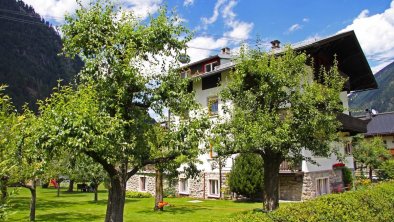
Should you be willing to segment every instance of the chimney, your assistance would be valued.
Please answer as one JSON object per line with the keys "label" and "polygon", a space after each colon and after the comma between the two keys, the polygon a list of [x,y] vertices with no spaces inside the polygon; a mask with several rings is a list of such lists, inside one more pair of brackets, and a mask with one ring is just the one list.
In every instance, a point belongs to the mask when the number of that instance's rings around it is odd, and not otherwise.
{"label": "chimney", "polygon": [[279,49],[280,47],[280,41],[278,40],[274,40],[272,41],[271,42],[271,49]]}
{"label": "chimney", "polygon": [[225,47],[221,49],[221,54],[225,54],[229,55],[230,53],[230,48],[229,47]]}

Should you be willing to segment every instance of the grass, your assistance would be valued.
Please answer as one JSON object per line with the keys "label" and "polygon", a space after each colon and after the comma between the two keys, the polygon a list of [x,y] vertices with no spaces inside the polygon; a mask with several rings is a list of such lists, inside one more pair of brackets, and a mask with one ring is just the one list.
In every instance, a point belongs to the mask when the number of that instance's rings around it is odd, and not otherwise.
{"label": "grass", "polygon": [[[164,212],[154,212],[153,209],[154,198],[126,198],[124,214],[124,221],[138,221],[142,222],[147,221],[169,221],[173,222],[180,221],[204,221],[219,220],[233,215],[238,212],[259,208],[263,205],[259,203],[239,202],[227,200],[200,200],[203,202],[195,203],[188,202],[193,198],[166,198],[165,201],[170,203],[171,206],[166,206]],[[58,198],[57,193],[55,189],[43,189],[39,188],[37,191],[37,200],[36,221],[46,221],[50,222],[65,221],[87,221],[91,222],[96,221],[104,221],[107,199],[107,193],[104,189],[99,192],[99,202],[93,203],[93,193],[85,193],[77,192],[69,193],[63,190]],[[17,195],[11,198],[12,209],[7,221],[28,221],[30,194],[27,189],[20,189]]]}

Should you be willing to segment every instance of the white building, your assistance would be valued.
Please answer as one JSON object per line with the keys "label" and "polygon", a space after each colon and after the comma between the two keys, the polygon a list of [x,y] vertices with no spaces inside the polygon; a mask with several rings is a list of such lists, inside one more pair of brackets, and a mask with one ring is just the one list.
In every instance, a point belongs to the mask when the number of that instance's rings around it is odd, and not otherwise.
{"label": "white building", "polygon": [[[340,97],[345,109],[344,113],[338,115],[338,119],[342,124],[341,131],[342,142],[333,142],[332,146],[337,148],[346,156],[343,162],[349,169],[354,169],[353,158],[351,154],[351,136],[357,133],[365,133],[367,123],[359,119],[349,116],[348,107],[347,93],[351,91],[376,88],[377,84],[359,44],[354,32],[350,31],[313,42],[295,45],[294,50],[303,51],[313,57],[316,68],[322,66],[331,67],[335,54],[338,61],[341,74],[349,78]],[[308,150],[303,150],[303,155],[311,158],[319,164],[317,165],[304,161],[297,166],[290,167],[288,163],[282,162],[280,169],[280,183],[279,187],[280,199],[287,200],[303,200],[344,188],[341,170],[334,170],[333,165],[339,162],[334,154],[330,158],[313,156]],[[224,47],[221,53],[187,65],[182,75],[191,78],[200,77],[201,81],[193,82],[192,86],[196,94],[196,99],[212,116],[223,115],[223,104],[218,95],[227,82],[226,77],[235,66],[231,59],[230,50]],[[225,185],[226,175],[231,169],[235,155],[225,160],[219,176],[218,162],[212,151],[198,157],[202,162],[198,167],[201,172],[198,179],[188,179],[181,175],[174,185],[178,195],[202,198],[220,198],[220,192]],[[128,189],[154,193],[154,176],[148,168],[132,177],[128,182]]]}

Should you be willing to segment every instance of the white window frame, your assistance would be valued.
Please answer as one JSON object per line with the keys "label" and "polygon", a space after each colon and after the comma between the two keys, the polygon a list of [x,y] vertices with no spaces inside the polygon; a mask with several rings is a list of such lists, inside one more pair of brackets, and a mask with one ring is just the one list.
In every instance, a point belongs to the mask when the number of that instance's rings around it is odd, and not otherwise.
{"label": "white window frame", "polygon": [[[208,180],[209,184],[209,193],[208,191],[209,195],[207,196],[212,197],[218,197],[220,196],[220,192],[219,179],[210,179]],[[212,190],[212,182],[216,183],[215,190]]]}
{"label": "white window frame", "polygon": [[[142,176],[140,177],[139,178],[139,191],[142,192],[147,192],[147,177],[143,176]],[[144,183],[143,181],[144,179]]]}
{"label": "white window frame", "polygon": [[[213,62],[212,62],[204,65],[204,70],[205,72],[209,72],[214,71],[215,67],[219,65],[217,61]],[[207,67],[210,67],[210,71],[207,71]],[[215,64],[217,65],[214,65]]]}
{"label": "white window frame", "polygon": [[345,141],[344,150],[345,155],[352,155],[353,148],[352,146],[352,142],[350,141],[346,142]]}
{"label": "white window frame", "polygon": [[189,194],[189,180],[186,178],[179,178],[179,193],[182,194]]}
{"label": "white window frame", "polygon": [[[330,186],[330,182],[329,177],[319,177],[321,178],[316,178],[316,187],[315,185],[316,189],[316,195],[314,196],[319,196],[327,194],[329,194],[331,193]],[[323,190],[321,190],[322,185],[323,186],[326,185],[326,191],[327,192],[323,192]],[[326,184],[325,183],[324,181],[326,181]]]}

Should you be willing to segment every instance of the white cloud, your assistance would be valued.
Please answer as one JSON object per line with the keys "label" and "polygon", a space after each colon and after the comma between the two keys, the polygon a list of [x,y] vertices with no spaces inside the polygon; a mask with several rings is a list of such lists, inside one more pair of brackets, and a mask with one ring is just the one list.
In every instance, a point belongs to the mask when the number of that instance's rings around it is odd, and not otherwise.
{"label": "white cloud", "polygon": [[203,23],[205,26],[206,29],[207,25],[214,24],[212,23],[216,22],[219,15],[219,8],[224,4],[226,0],[218,0],[215,5],[214,8],[213,14],[210,18],[206,18],[206,17],[201,18]]}
{"label": "white cloud", "polygon": [[190,57],[191,55],[191,60],[194,61],[205,58],[212,54],[217,54],[216,49],[218,52],[220,48],[227,47],[235,46],[239,43],[245,40],[249,39],[250,34],[253,28],[254,24],[242,21],[237,19],[237,15],[234,11],[234,7],[238,4],[236,0],[217,0],[213,11],[213,15],[209,18],[202,17],[202,25],[204,29],[207,29],[208,25],[212,24],[216,22],[220,15],[223,19],[223,22],[228,30],[224,32],[222,36],[218,38],[214,38],[209,36],[198,36],[190,41],[188,44],[189,48],[187,52]]}
{"label": "white cloud", "polygon": [[233,29],[231,31],[224,33],[224,36],[232,38],[240,41],[245,40],[249,38],[249,35],[253,28],[253,23],[248,23],[240,21],[233,21],[227,24]]}
{"label": "white cloud", "polygon": [[195,38],[188,42],[188,44],[186,44],[190,47],[187,49],[187,53],[191,58],[191,62],[206,58],[207,57],[212,54],[218,54],[214,52],[217,49],[223,48],[227,46],[228,46],[229,40],[225,38],[222,38],[216,39],[212,37],[204,36],[200,36]]}
{"label": "white cloud", "polygon": [[368,59],[373,62],[379,64],[372,68],[376,71],[381,68],[383,64],[388,64],[388,62],[394,60],[394,1],[392,1],[390,7],[383,12],[375,15],[369,15],[369,10],[364,10],[354,19],[352,23],[345,28],[339,31],[338,33],[347,31],[354,30],[362,48]]}
{"label": "white cloud", "polygon": [[309,18],[303,18],[303,20],[302,21],[306,23],[309,22]]}
{"label": "white cloud", "polygon": [[290,27],[289,27],[288,31],[289,33],[293,32],[302,28],[302,26],[301,25],[297,23],[298,24],[294,24]]}
{"label": "white cloud", "polygon": [[186,7],[190,6],[194,4],[194,0],[184,0],[183,6],[184,5]]}
{"label": "white cloud", "polygon": [[385,61],[387,62],[383,62],[375,66],[371,67],[371,69],[373,73],[374,74],[375,74],[388,65],[393,61]]}
{"label": "white cloud", "polygon": [[[79,7],[75,0],[23,0],[27,4],[32,5],[36,12],[37,12],[46,19],[55,21],[59,23],[64,23],[64,15],[67,13],[72,13]],[[121,0],[120,2],[124,8],[124,9],[128,9],[133,11],[138,18],[145,19],[150,14],[155,13],[159,8],[163,0]],[[81,0],[83,5],[87,5],[91,0]]]}

